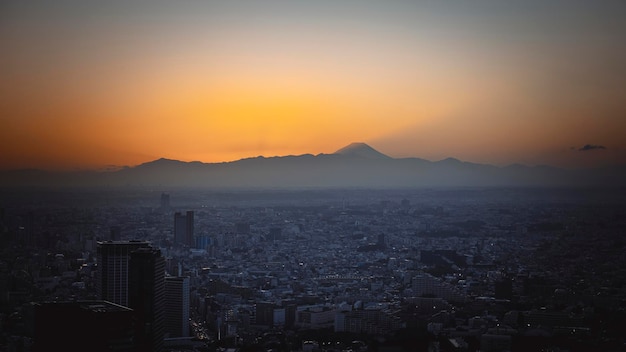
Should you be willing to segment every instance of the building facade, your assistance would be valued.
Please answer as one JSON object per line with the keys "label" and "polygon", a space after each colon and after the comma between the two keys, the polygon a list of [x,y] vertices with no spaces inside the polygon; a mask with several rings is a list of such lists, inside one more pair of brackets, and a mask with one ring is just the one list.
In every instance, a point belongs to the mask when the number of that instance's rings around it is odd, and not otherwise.
{"label": "building facade", "polygon": [[137,316],[136,331],[137,351],[158,352],[163,350],[164,331],[165,293],[165,261],[159,249],[148,247],[142,247],[130,253],[129,278],[130,282],[129,289],[129,307],[135,311]]}
{"label": "building facade", "polygon": [[97,253],[97,273],[96,288],[99,299],[109,301],[124,306],[128,307],[129,277],[129,262],[131,252],[143,247],[149,247],[151,243],[143,241],[109,241],[105,242],[98,242],[96,247]]}
{"label": "building facade", "polygon": [[188,211],[184,214],[178,211],[174,215],[174,239],[175,243],[192,247],[195,245],[194,240],[194,211]]}
{"label": "building facade", "polygon": [[190,282],[189,277],[170,277],[165,277],[165,338],[189,337],[190,301]]}

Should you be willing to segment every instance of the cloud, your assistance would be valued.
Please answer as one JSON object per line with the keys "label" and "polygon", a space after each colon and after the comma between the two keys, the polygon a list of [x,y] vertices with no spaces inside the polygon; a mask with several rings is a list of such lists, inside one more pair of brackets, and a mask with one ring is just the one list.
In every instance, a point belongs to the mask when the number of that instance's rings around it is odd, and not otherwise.
{"label": "cloud", "polygon": [[604,146],[600,145],[595,145],[587,144],[577,150],[580,151],[584,151],[599,150],[608,149]]}

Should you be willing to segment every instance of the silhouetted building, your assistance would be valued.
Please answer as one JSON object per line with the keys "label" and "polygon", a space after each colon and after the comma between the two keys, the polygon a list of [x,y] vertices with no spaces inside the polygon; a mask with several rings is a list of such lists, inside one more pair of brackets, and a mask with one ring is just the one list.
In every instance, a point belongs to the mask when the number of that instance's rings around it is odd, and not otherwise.
{"label": "silhouetted building", "polygon": [[160,202],[160,208],[163,210],[168,210],[170,207],[170,195],[166,193],[162,193],[161,195]]}
{"label": "silhouetted building", "polygon": [[334,330],[337,332],[346,332],[376,335],[385,335],[398,330],[402,327],[402,323],[398,317],[379,309],[367,309],[363,310],[346,311],[337,313],[334,322]]}
{"label": "silhouetted building", "polygon": [[190,302],[190,282],[189,277],[165,277],[165,336],[170,338],[181,337],[189,337]]}
{"label": "silhouetted building", "polygon": [[328,327],[332,327],[334,324],[336,314],[336,310],[332,308],[328,307],[310,307],[303,310],[298,310],[296,313],[296,318],[295,325],[301,328],[308,329],[316,329]]}
{"label": "silhouetted building", "polygon": [[34,326],[34,339],[32,347],[32,352],[47,351],[92,351],[97,352],[112,351],[129,352],[134,351],[134,313],[132,309],[106,301],[77,301],[75,302],[53,302],[35,303],[33,308]]}
{"label": "silhouetted building", "polygon": [[96,289],[98,297],[101,299],[125,306],[128,306],[129,266],[130,253],[142,247],[149,247],[151,243],[143,241],[110,241],[106,242],[97,242],[97,272]]}
{"label": "silhouetted building", "polygon": [[268,302],[256,302],[256,325],[266,326],[270,327],[274,325],[274,312],[275,304]]}
{"label": "silhouetted building", "polygon": [[289,329],[294,327],[296,319],[297,310],[297,306],[295,300],[283,300],[283,304],[285,311],[285,322],[284,326]]}
{"label": "silhouetted building", "polygon": [[191,247],[194,245],[194,211],[187,211],[185,215],[177,211],[174,215],[174,237],[175,243],[182,244]]}
{"label": "silhouetted building", "polygon": [[131,252],[129,270],[129,305],[136,313],[136,351],[158,352],[163,350],[164,328],[165,280],[165,261],[161,254],[160,250],[149,247],[143,247]]}

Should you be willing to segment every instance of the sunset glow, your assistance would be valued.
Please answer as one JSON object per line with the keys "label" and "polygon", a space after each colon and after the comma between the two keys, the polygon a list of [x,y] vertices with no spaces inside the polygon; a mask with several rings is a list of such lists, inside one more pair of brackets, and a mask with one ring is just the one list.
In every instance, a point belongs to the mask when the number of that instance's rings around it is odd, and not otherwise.
{"label": "sunset glow", "polygon": [[[237,2],[223,1],[133,6],[122,3],[91,5],[69,0],[36,6],[11,1],[0,6],[0,125],[0,168],[94,169],[137,164],[163,157],[187,161],[223,162],[247,157],[330,153],[354,141],[366,142],[391,157],[417,157],[434,160],[452,157],[468,161],[501,165],[516,163],[574,167],[626,164],[626,3],[619,1],[596,2],[562,1],[512,3],[479,1],[469,5],[419,4],[409,1],[371,2]],[[603,145],[605,149],[587,152],[578,151],[585,144]]]}

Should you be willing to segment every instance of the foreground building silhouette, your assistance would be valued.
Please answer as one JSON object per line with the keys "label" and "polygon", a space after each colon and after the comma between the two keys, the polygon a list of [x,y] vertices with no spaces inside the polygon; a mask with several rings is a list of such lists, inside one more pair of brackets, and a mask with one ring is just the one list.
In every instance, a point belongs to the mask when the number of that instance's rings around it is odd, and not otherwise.
{"label": "foreground building silhouette", "polygon": [[32,352],[49,351],[91,351],[96,352],[113,351],[126,352],[137,351],[135,344],[135,312],[131,309],[106,301],[80,301],[76,302],[54,302],[34,303],[32,307],[34,319],[34,342],[32,348]]}
{"label": "foreground building silhouette", "polygon": [[[52,350],[73,351],[112,351],[159,352],[163,351],[165,324],[165,261],[159,249],[151,247],[149,242],[135,241],[110,241],[97,243],[98,267],[96,285],[100,301],[54,302],[36,303],[32,305],[34,345],[32,351],[48,351]],[[187,284],[186,291],[182,289],[175,292],[180,296],[186,292],[186,296],[174,297],[177,301],[186,302],[187,315],[179,314],[180,319],[188,319],[189,299],[188,278],[182,282]]]}
{"label": "foreground building silhouette", "polygon": [[163,350],[164,329],[165,283],[165,261],[161,254],[160,250],[149,247],[142,247],[130,253],[129,278],[129,307],[134,310],[136,317],[136,352],[157,352]]}
{"label": "foreground building silhouette", "polygon": [[164,330],[165,282],[165,260],[158,249],[152,248],[149,242],[143,241],[110,241],[106,242],[98,242],[97,247],[98,268],[96,285],[98,297],[103,300],[129,308],[133,314],[134,342],[134,351],[161,351],[163,347]]}
{"label": "foreground building silhouette", "polygon": [[137,249],[144,247],[149,247],[151,243],[144,241],[107,241],[107,242],[97,242],[97,272],[96,289],[98,298],[111,302],[128,307],[129,279],[129,268],[130,254]]}
{"label": "foreground building silhouette", "polygon": [[190,299],[190,282],[189,277],[165,277],[165,305],[164,309],[165,319],[165,333],[166,337],[170,338],[189,337]]}

